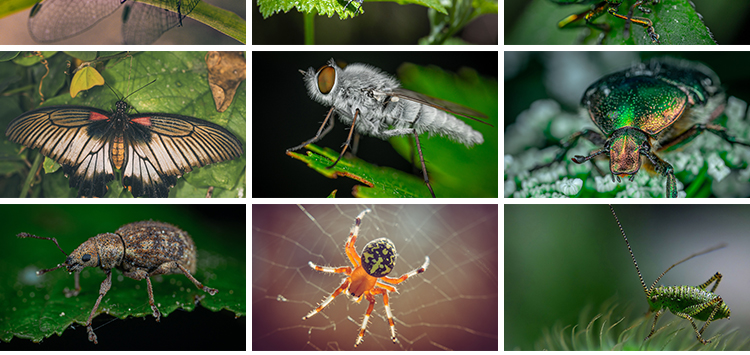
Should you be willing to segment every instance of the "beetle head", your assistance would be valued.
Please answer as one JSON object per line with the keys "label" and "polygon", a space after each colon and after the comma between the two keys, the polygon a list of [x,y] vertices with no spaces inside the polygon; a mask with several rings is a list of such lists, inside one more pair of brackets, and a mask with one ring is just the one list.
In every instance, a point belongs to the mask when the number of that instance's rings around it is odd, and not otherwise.
{"label": "beetle head", "polygon": [[120,263],[124,249],[121,238],[115,234],[111,233],[104,233],[88,239],[71,253],[65,261],[65,266],[69,272],[80,271],[86,267],[100,267],[104,269],[111,269]]}
{"label": "beetle head", "polygon": [[610,169],[613,176],[622,177],[630,176],[631,181],[640,168],[641,164],[640,156],[643,149],[649,149],[649,147],[646,134],[638,130],[630,128],[625,128],[620,130],[615,131],[609,141]]}

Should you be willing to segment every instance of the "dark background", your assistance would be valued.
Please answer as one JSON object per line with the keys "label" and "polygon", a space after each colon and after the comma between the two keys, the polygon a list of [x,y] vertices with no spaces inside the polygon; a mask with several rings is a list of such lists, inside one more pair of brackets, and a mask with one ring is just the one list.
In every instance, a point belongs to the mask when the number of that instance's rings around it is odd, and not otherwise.
{"label": "dark background", "polygon": [[[498,52],[488,52],[257,52],[252,52],[253,90],[252,119],[253,131],[253,186],[252,197],[325,197],[338,188],[337,197],[351,197],[351,188],[357,184],[354,180],[342,178],[329,179],[310,169],[303,163],[286,155],[286,149],[293,147],[314,136],[330,109],[310,99],[298,69],[305,70],[309,67],[318,68],[326,64],[330,58],[349,63],[367,63],[395,76],[397,68],[406,61],[420,65],[435,65],[447,71],[455,72],[462,67],[474,68],[480,75],[497,78]],[[357,156],[369,162],[382,166],[386,166],[408,172],[413,171],[410,163],[399,155],[388,142],[376,138],[362,136]],[[347,126],[337,119],[334,127],[317,145],[340,151],[349,131]]]}

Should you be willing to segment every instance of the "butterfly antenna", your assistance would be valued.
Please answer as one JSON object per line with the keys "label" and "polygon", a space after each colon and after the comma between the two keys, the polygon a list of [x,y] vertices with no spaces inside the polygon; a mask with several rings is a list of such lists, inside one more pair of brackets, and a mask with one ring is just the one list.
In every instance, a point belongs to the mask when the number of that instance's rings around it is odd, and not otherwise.
{"label": "butterfly antenna", "polygon": [[123,100],[127,99],[129,97],[134,94],[143,89],[149,85],[153,84],[157,80],[155,79],[150,82],[146,84],[140,88],[131,93],[123,98]]}

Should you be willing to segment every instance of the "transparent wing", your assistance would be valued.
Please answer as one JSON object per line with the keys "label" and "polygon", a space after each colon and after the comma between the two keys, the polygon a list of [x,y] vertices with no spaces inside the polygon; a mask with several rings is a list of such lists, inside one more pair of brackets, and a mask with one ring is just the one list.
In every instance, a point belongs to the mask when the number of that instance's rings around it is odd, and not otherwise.
{"label": "transparent wing", "polygon": [[464,117],[492,126],[491,124],[478,118],[488,118],[485,114],[456,103],[432,97],[414,91],[398,88],[386,94],[387,95],[400,98],[405,99],[429,106],[454,114]]}
{"label": "transparent wing", "polygon": [[28,22],[28,26],[31,36],[38,42],[54,42],[71,37],[93,26],[101,20],[111,14],[121,6],[121,0],[96,0],[92,1],[74,0],[46,0],[37,4],[32,10]]}
{"label": "transparent wing", "polygon": [[199,0],[162,0],[162,7],[153,6],[144,3],[136,2],[129,5],[123,16],[123,22],[122,31],[124,44],[150,44],[157,40],[161,35],[171,28],[182,25],[182,21],[196,6]]}

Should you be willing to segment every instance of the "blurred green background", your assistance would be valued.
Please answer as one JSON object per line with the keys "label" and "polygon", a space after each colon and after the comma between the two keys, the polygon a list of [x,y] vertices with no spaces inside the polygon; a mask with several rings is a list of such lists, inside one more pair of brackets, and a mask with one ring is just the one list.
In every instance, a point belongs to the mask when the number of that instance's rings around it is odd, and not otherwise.
{"label": "blurred green background", "polygon": [[[624,307],[631,307],[633,312],[623,321],[629,324],[644,316],[648,305],[626,246],[607,205],[504,205],[504,350],[532,350],[544,330],[559,322],[563,326],[576,324],[583,309],[589,305],[596,313],[605,301],[613,299]],[[719,271],[724,276],[717,290],[732,311],[731,320],[722,319],[711,323],[704,334],[708,337],[739,328],[739,339],[748,337],[750,299],[746,296],[750,282],[748,253],[750,241],[746,236],[750,226],[750,206],[726,205],[616,205],[615,209],[629,240],[646,283],[649,287],[658,275],[674,263],[692,254],[724,242],[728,243],[728,247],[693,259],[674,268],[661,280],[660,285],[699,285]],[[677,319],[676,327],[687,328],[677,335],[695,340],[690,324],[666,312],[659,320],[660,327]]]}
{"label": "blurred green background", "polygon": [[[33,275],[34,270],[51,268],[64,261],[65,257],[52,241],[16,238],[17,233],[25,232],[45,237],[55,237],[65,253],[70,253],[87,239],[101,233],[114,232],[123,224],[150,219],[170,223],[189,233],[196,245],[198,262],[197,279],[220,290],[215,296],[208,296],[191,312],[178,309],[168,315],[164,314],[171,292],[170,283],[184,281],[181,285],[193,288],[186,290],[199,296],[201,292],[182,275],[165,275],[162,282],[154,280],[154,296],[163,314],[158,324],[151,314],[144,280],[136,281],[123,277],[121,271],[113,270],[113,285],[101,304],[118,309],[112,303],[129,302],[120,298],[122,294],[135,290],[130,298],[135,304],[134,313],[145,311],[147,315],[123,320],[107,315],[100,315],[94,318],[95,331],[99,339],[98,346],[88,342],[85,327],[75,323],[63,331],[61,336],[54,335],[38,343],[15,337],[8,343],[0,343],[3,348],[42,350],[55,349],[140,350],[217,349],[245,350],[245,296],[246,206],[242,204],[226,205],[94,205],[88,204],[66,205],[0,205],[3,222],[0,226],[0,272],[3,276],[0,282],[0,333],[3,337],[27,328],[22,324],[35,322],[38,317],[41,326],[43,317],[60,317],[57,313],[49,315],[53,303],[64,299],[63,293],[49,294],[48,290],[62,285],[73,288],[75,277],[59,269],[40,276]],[[86,268],[81,279],[82,292],[75,298],[88,315],[95,302],[99,286],[106,276],[100,269]],[[79,310],[72,307],[64,312],[72,319]],[[219,336],[226,340],[218,344],[214,339]],[[241,304],[231,305],[235,298],[241,299]],[[35,315],[34,307],[40,307]]]}
{"label": "blurred green background", "polygon": [[[705,25],[709,28],[718,44],[750,44],[750,38],[746,35],[750,30],[750,1],[746,0],[692,0],[696,10],[703,18]],[[509,44],[508,39],[519,26],[520,19],[524,17],[524,13],[531,4],[537,2],[549,3],[549,22],[538,25],[555,27],[558,22],[568,15],[585,11],[588,5],[572,5],[566,6],[554,4],[549,0],[505,0],[504,19],[505,43]],[[630,5],[633,1],[627,1],[618,9],[621,14],[627,14],[626,4]],[[610,21],[610,15],[603,15],[597,22],[603,22]],[[567,44],[574,44],[576,35],[572,35],[572,42]],[[563,32],[580,32],[574,30],[568,31]],[[641,13],[637,9],[636,14]]]}

